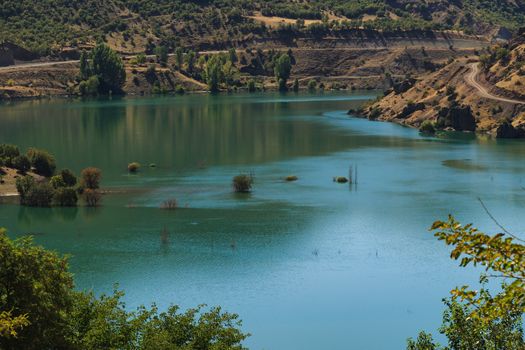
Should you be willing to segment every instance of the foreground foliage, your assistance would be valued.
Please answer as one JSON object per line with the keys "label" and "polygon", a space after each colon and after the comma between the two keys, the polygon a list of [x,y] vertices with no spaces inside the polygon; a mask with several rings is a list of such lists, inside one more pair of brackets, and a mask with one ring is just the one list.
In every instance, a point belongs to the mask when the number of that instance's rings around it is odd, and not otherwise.
{"label": "foreground foliage", "polygon": [[[463,350],[520,350],[525,348],[522,319],[525,308],[525,246],[517,242],[524,242],[501,226],[504,232],[489,236],[470,225],[462,225],[451,216],[445,221],[438,221],[433,224],[432,229],[438,239],[453,247],[450,258],[460,261],[460,266],[465,267],[471,265],[484,267],[485,271],[480,277],[481,289],[473,290],[468,286],[462,286],[451,291],[452,297],[450,301],[446,301],[447,309],[444,314],[443,325],[440,331],[448,338],[448,347],[443,348],[434,342],[430,334],[422,332],[416,340],[409,339],[407,350],[435,350],[440,349]],[[502,280],[501,288],[496,292],[489,290],[488,285],[491,280]]]}
{"label": "foreground foliage", "polygon": [[219,308],[206,309],[202,306],[182,312],[177,306],[171,306],[166,312],[160,312],[154,304],[150,309],[143,306],[134,311],[128,311],[122,299],[124,294],[119,291],[98,298],[91,293],[73,291],[73,279],[68,267],[68,259],[34,245],[31,238],[27,237],[13,241],[8,238],[5,230],[0,230],[0,348],[8,350],[15,349],[94,349],[165,349],[240,350],[244,348],[241,343],[248,335],[240,331],[241,323],[236,315],[224,312]]}

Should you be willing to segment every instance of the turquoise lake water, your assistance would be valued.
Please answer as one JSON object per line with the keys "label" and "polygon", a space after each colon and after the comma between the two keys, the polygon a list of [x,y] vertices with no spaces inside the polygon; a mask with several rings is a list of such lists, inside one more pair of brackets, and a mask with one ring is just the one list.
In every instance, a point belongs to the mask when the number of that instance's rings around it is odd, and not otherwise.
{"label": "turquoise lake water", "polygon": [[[78,288],[110,293],[115,282],[125,291],[128,307],[156,302],[162,309],[173,302],[186,308],[205,303],[241,315],[244,330],[253,334],[245,344],[252,349],[405,349],[406,338],[422,330],[435,331],[441,323],[442,300],[454,286],[477,282],[477,272],[458,268],[446,248],[427,231],[433,221],[451,214],[492,233],[498,230],[477,201],[480,196],[496,218],[514,232],[524,232],[525,198],[525,143],[517,141],[498,141],[466,134],[451,134],[439,138],[423,137],[415,130],[397,125],[349,117],[345,112],[375,97],[372,93],[277,94],[164,97],[81,101],[59,100],[27,101],[0,105],[0,143],[15,143],[24,149],[31,146],[47,149],[56,156],[58,165],[77,171],[91,165],[103,169],[103,187],[116,193],[105,196],[101,208],[47,209],[25,208],[10,204],[0,204],[0,226],[7,227],[12,238],[32,233],[39,245],[72,255],[71,266]],[[231,178],[240,173],[254,173],[255,183],[252,194],[232,194]],[[331,180],[336,176],[348,176],[350,166],[358,169],[358,185],[336,184]],[[128,175],[126,165],[135,160],[144,165],[138,175]],[[179,208],[173,211],[159,209],[162,202],[176,198]],[[289,183],[282,180],[286,175],[297,175],[300,181]]]}

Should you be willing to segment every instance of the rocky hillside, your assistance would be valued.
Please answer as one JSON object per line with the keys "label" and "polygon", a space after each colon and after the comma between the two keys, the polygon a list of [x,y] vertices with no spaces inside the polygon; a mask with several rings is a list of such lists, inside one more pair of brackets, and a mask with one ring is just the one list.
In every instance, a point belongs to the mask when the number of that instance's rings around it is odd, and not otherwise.
{"label": "rocky hillside", "polygon": [[502,26],[512,29],[525,24],[525,0],[393,0],[312,0],[298,1],[276,0],[265,1],[255,0],[222,0],[196,1],[174,0],[107,0],[103,1],[87,0],[3,0],[0,9],[0,42],[7,41],[15,43],[44,55],[55,54],[64,48],[89,46],[101,39],[109,43],[113,48],[125,53],[149,52],[157,45],[166,46],[171,50],[179,46],[190,47],[199,49],[237,46],[255,39],[274,37],[328,36],[346,32],[350,29],[372,29],[388,32],[435,29],[440,30],[460,30],[469,34],[488,34]]}
{"label": "rocky hillside", "polygon": [[395,122],[416,127],[420,127],[424,121],[431,121],[438,128],[467,131],[490,132],[499,137],[525,137],[525,37],[522,33],[507,45],[495,46],[480,56],[469,56],[456,59],[437,71],[427,75],[418,80],[411,78],[395,84],[392,89],[388,90],[385,97],[367,107],[363,112],[368,118]]}

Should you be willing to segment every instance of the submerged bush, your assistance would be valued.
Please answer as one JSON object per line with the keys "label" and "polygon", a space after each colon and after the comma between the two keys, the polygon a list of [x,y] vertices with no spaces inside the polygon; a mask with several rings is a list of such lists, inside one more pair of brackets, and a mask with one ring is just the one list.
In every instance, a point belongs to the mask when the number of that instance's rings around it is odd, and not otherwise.
{"label": "submerged bush", "polygon": [[[53,187],[49,184],[45,182],[41,182],[31,181],[27,179],[28,177],[23,178],[27,181],[23,186],[22,192],[19,191],[22,205],[34,207],[50,207],[54,193]],[[17,180],[17,190],[19,187],[19,183]]]}
{"label": "submerged bush", "polygon": [[140,168],[141,167],[140,163],[136,162],[131,162],[133,163],[128,164],[128,172],[132,173],[136,173]]}
{"label": "submerged bush", "polygon": [[81,173],[81,187],[85,189],[98,189],[100,185],[101,176],[101,170],[97,168],[91,167],[87,168],[85,168]]}
{"label": "submerged bush", "polygon": [[99,205],[101,198],[101,193],[96,189],[86,188],[83,193],[85,204],[90,207],[95,207]]}
{"label": "submerged bush", "polygon": [[233,178],[233,187],[235,192],[241,193],[246,192],[250,192],[252,188],[253,182],[253,177],[250,175],[245,174],[241,174],[236,176]]}
{"label": "submerged bush", "polygon": [[63,169],[60,173],[60,175],[63,181],[67,187],[72,187],[76,185],[77,183],[77,179],[75,175],[68,169]]}
{"label": "submerged bush", "polygon": [[55,190],[52,200],[53,205],[57,206],[68,207],[72,207],[77,205],[78,199],[77,193],[74,189],[70,188],[59,188]]}
{"label": "submerged bush", "polygon": [[308,82],[308,90],[311,91],[315,91],[317,87],[317,82],[313,79]]}
{"label": "submerged bush", "polygon": [[436,131],[434,123],[428,120],[425,120],[421,125],[419,129],[420,132],[426,134],[434,134]]}
{"label": "submerged bush", "polygon": [[177,200],[175,199],[171,199],[164,201],[161,206],[161,209],[165,209],[170,210],[176,209],[178,206]]}
{"label": "submerged bush", "polygon": [[66,187],[66,185],[64,181],[63,180],[61,175],[56,175],[52,177],[51,178],[49,182],[51,186],[55,189]]}
{"label": "submerged bush", "polygon": [[334,178],[334,181],[338,183],[347,183],[349,182],[348,178],[344,177],[338,177]]}

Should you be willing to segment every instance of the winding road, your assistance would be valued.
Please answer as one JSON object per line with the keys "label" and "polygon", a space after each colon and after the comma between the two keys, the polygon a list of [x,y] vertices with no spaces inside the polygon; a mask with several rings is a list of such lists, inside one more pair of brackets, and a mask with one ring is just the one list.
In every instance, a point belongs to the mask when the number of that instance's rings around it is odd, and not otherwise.
{"label": "winding road", "polygon": [[521,101],[497,96],[491,93],[483,86],[476,79],[479,73],[478,61],[470,64],[470,71],[466,76],[465,74],[465,79],[466,83],[476,89],[481,97],[498,101],[515,104],[525,104],[525,101]]}
{"label": "winding road", "polygon": [[69,60],[67,61],[60,61],[44,62],[28,63],[13,65],[0,67],[0,72],[5,71],[9,71],[22,69],[27,68],[32,68],[45,67],[61,65],[72,63],[79,63],[79,60]]}

